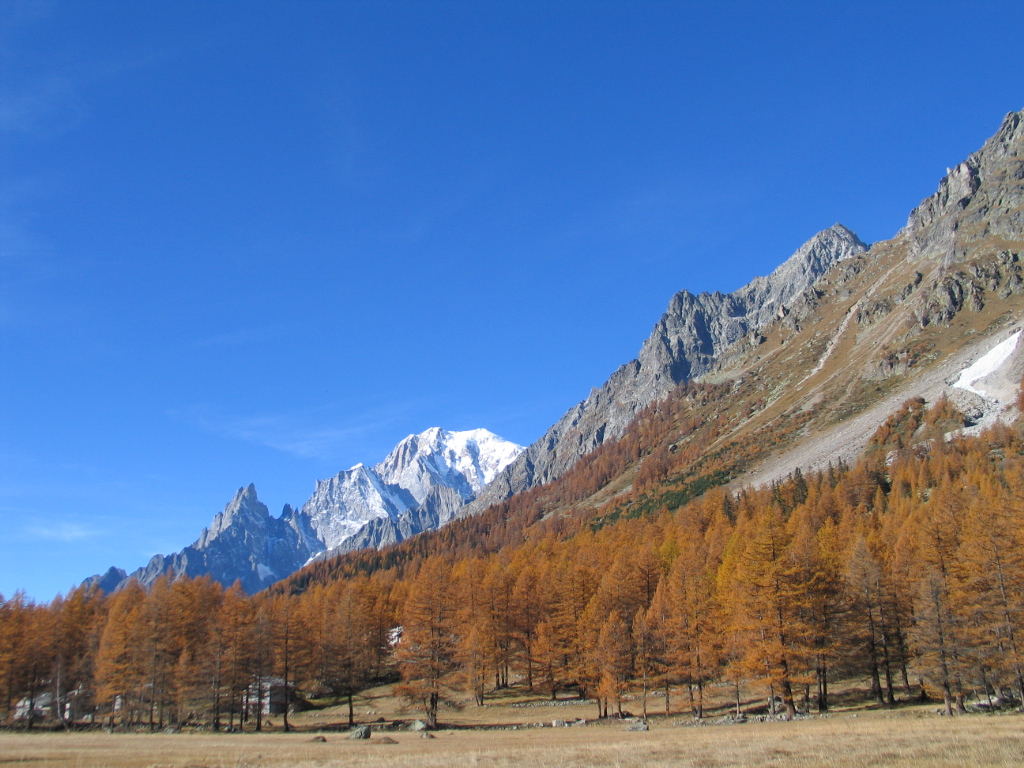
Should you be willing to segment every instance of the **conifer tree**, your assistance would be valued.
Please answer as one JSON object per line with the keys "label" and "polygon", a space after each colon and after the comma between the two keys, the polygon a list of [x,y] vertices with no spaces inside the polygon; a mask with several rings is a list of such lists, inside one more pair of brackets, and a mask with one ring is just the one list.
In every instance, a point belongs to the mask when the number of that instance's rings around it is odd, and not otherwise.
{"label": "conifer tree", "polygon": [[446,678],[455,668],[455,657],[458,643],[450,568],[438,558],[429,558],[423,562],[418,574],[411,585],[404,609],[402,622],[403,632],[397,656],[404,683],[399,690],[404,698],[417,702],[423,707],[428,726],[436,728],[438,711],[447,691]]}
{"label": "conifer tree", "polygon": [[327,680],[333,692],[347,700],[349,725],[354,726],[354,697],[363,688],[371,670],[370,656],[372,652],[366,618],[360,598],[361,581],[356,581],[340,586],[334,597],[332,609],[335,613],[331,636],[330,655],[327,665],[328,672]]}
{"label": "conifer tree", "polygon": [[964,607],[956,602],[957,591],[958,549],[960,537],[959,504],[948,487],[941,486],[934,489],[926,505],[921,505],[909,523],[916,545],[913,552],[916,557],[917,583],[916,619],[913,635],[918,655],[918,663],[941,688],[946,713],[952,715],[955,702],[958,712],[963,710],[963,676],[966,671],[966,648],[963,643],[963,617],[959,611]]}
{"label": "conifer tree", "polygon": [[3,687],[3,717],[0,722],[9,720],[12,714],[12,706],[22,692],[25,678],[28,624],[29,626],[29,607],[24,594],[19,592],[9,600],[4,600],[0,595],[0,683]]}
{"label": "conifer tree", "polygon": [[793,688],[794,678],[807,647],[806,639],[807,629],[798,609],[806,596],[806,584],[801,582],[800,573],[788,556],[789,537],[779,508],[771,503],[754,518],[752,537],[746,549],[743,564],[746,592],[746,611],[754,627],[750,651],[753,658],[763,663],[770,696],[777,690],[781,695],[786,719],[792,719],[796,712]]}
{"label": "conifer tree", "polygon": [[632,666],[632,645],[629,630],[617,611],[612,611],[601,626],[598,636],[596,655],[599,667],[599,678],[598,695],[603,704],[602,716],[607,717],[609,704],[615,704],[618,715],[622,717],[622,702]]}
{"label": "conifer tree", "polygon": [[520,652],[521,667],[525,667],[526,682],[528,690],[533,690],[534,682],[534,657],[537,626],[542,619],[544,612],[543,602],[541,596],[539,569],[525,565],[520,571],[512,592],[512,627]]}
{"label": "conifer tree", "polygon": [[535,659],[543,688],[548,694],[552,702],[556,701],[559,682],[557,670],[559,669],[559,654],[555,639],[549,624],[542,621],[536,627],[534,647]]}
{"label": "conifer tree", "polygon": [[993,673],[1012,682],[1019,700],[1024,701],[1024,578],[1024,517],[1004,490],[989,485],[970,508],[965,521],[960,558],[967,570],[961,591],[973,630],[972,645],[976,647],[978,657],[986,659]]}
{"label": "conifer tree", "polygon": [[255,666],[255,651],[252,637],[254,621],[253,606],[237,581],[225,592],[219,615],[220,637],[223,647],[220,678],[221,688],[218,698],[227,708],[229,732],[235,728],[236,719],[240,730],[247,715],[244,706],[245,694],[251,684]]}

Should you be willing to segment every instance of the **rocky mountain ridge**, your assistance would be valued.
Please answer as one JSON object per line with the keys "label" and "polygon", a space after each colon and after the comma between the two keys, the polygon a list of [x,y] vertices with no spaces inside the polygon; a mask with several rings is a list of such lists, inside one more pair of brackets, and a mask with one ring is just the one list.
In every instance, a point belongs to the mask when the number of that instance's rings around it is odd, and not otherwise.
{"label": "rocky mountain ridge", "polygon": [[956,385],[965,371],[1020,332],[1024,318],[1024,112],[1007,113],[997,133],[965,161],[948,170],[935,191],[911,212],[906,225],[890,240],[873,244],[870,252],[841,263],[791,303],[790,312],[764,329],[768,341],[758,350],[733,349],[719,360],[713,377],[720,381],[760,380],[770,405],[742,428],[749,430],[783,414],[818,412],[795,445],[777,449],[775,457],[750,471],[737,482],[757,484],[778,480],[799,467],[805,471],[856,458],[878,426],[907,399],[920,397],[931,403],[947,397],[965,415],[965,432],[1018,417],[1017,396],[1024,367],[1024,350],[1014,347],[982,394]]}
{"label": "rocky mountain ridge", "polygon": [[456,432],[434,428],[402,440],[382,462],[370,468],[360,464],[318,483],[310,499],[298,510],[286,504],[280,517],[274,518],[258,498],[254,484],[241,488],[193,544],[171,555],[155,555],[146,566],[129,574],[117,567],[85,581],[110,592],[132,578],[147,586],[163,575],[208,575],[226,586],[238,580],[248,593],[256,592],[294,572],[311,559],[371,546],[383,546],[444,524],[524,449],[484,429]]}
{"label": "rocky mountain ridge", "polygon": [[727,295],[720,292],[695,294],[685,290],[678,292],[642,347],[638,358],[618,368],[601,388],[595,388],[586,399],[573,408],[511,464],[460,514],[471,514],[522,491],[556,479],[588,453],[607,440],[617,438],[642,409],[668,395],[681,381],[693,379],[712,371],[723,352],[744,339],[757,346],[760,330],[774,318],[786,315],[788,304],[799,296],[835,264],[869,250],[853,231],[838,223],[812,237],[767,277],[757,277],[745,286]]}
{"label": "rocky mountain ridge", "polygon": [[[734,490],[780,481],[798,469],[805,473],[860,458],[878,428],[908,401],[920,398],[930,405],[948,400],[963,423],[946,434],[947,440],[1020,417],[1024,353],[1024,259],[1024,113],[1008,113],[996,134],[978,151],[946,173],[935,192],[914,209],[905,226],[892,238],[838,260],[783,303],[784,311],[762,313],[760,330],[724,345],[692,375],[693,386],[675,387],[661,400],[655,400],[627,430],[629,459],[612,450],[575,475],[572,461],[566,461],[566,488],[556,479],[519,506],[538,505],[545,517],[597,515],[598,523],[676,506],[716,485],[727,484]],[[504,474],[512,474],[537,453],[557,448],[558,435],[546,445],[532,446]],[[582,499],[572,488],[586,488],[600,466],[603,485]],[[693,301],[683,293],[679,305]],[[649,341],[657,349],[658,332]],[[484,505],[487,490],[475,504]],[[927,452],[927,443],[912,448]]]}

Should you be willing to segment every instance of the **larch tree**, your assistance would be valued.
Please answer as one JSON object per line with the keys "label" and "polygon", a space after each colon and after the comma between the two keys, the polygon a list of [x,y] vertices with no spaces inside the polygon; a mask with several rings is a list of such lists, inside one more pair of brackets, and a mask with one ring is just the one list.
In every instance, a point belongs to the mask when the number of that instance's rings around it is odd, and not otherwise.
{"label": "larch tree", "polygon": [[13,704],[23,692],[26,673],[30,605],[24,594],[19,592],[10,599],[5,601],[0,595],[0,683],[3,687],[3,722],[11,718]]}
{"label": "larch tree", "polygon": [[338,585],[339,589],[332,596],[334,614],[330,656],[327,663],[327,680],[334,693],[345,698],[347,702],[349,726],[354,725],[354,696],[365,687],[371,671],[371,651],[366,616],[360,593],[363,582],[357,581]]}
{"label": "larch tree", "polygon": [[988,486],[984,495],[972,504],[965,519],[960,557],[965,569],[962,591],[973,630],[972,645],[978,648],[978,657],[986,659],[994,675],[1012,681],[1018,700],[1024,701],[1024,516],[1005,489]]}
{"label": "larch tree", "polygon": [[634,673],[641,686],[641,706],[643,719],[646,723],[648,716],[648,698],[652,683],[656,679],[657,661],[657,633],[648,621],[648,612],[640,608],[634,618],[632,625],[632,649],[634,653]]}
{"label": "larch tree", "polygon": [[237,716],[238,729],[243,727],[245,693],[250,686],[255,669],[255,650],[252,636],[255,619],[252,603],[237,582],[225,591],[218,618],[221,644],[223,648],[220,677],[222,693],[218,694],[218,700],[226,703],[228,715],[228,730],[234,730]]}
{"label": "larch tree", "polygon": [[128,722],[136,708],[136,693],[141,683],[144,672],[134,651],[134,639],[136,635],[136,626],[145,596],[144,589],[133,579],[111,598],[106,622],[100,639],[96,663],[97,700],[108,707],[109,718],[111,726],[119,709],[122,723]]}
{"label": "larch tree", "polygon": [[745,553],[743,567],[746,591],[746,610],[755,627],[751,652],[763,665],[771,697],[777,690],[781,696],[786,719],[792,719],[796,712],[793,685],[802,652],[806,650],[806,624],[801,620],[800,609],[806,597],[806,584],[801,582],[799,570],[788,556],[790,538],[780,509],[772,503],[761,509],[753,522],[753,534]]}
{"label": "larch tree", "polygon": [[617,611],[612,611],[600,627],[596,652],[599,674],[598,695],[603,717],[607,717],[609,704],[614,704],[618,714],[622,716],[622,702],[633,665],[632,652],[632,639],[628,628]]}
{"label": "larch tree", "polygon": [[872,693],[879,703],[894,705],[895,701],[891,655],[891,644],[884,617],[885,591],[882,565],[869,547],[864,535],[858,535],[847,556],[845,571],[845,592],[849,599],[849,631],[846,636],[852,651],[862,658],[870,676]]}
{"label": "larch tree", "polygon": [[709,560],[705,539],[696,529],[693,535],[686,539],[668,577],[667,597],[670,603],[669,638],[677,675],[688,687],[694,718],[703,718],[705,685],[716,671],[718,655],[718,628],[715,624],[716,613],[714,609],[714,579],[718,564]]}
{"label": "larch tree", "polygon": [[512,626],[519,650],[520,666],[525,668],[525,676],[528,690],[533,690],[534,682],[534,657],[537,626],[545,615],[545,608],[541,588],[542,578],[537,569],[525,564],[520,571],[512,591]]}
{"label": "larch tree", "polygon": [[560,653],[550,626],[547,622],[543,621],[536,626],[534,646],[534,657],[543,688],[552,701],[556,701],[559,684],[558,674]]}
{"label": "larch tree", "polygon": [[[673,659],[672,624],[668,580],[662,580],[645,614],[643,624],[644,635],[643,662],[644,668],[649,677],[652,688],[660,689],[663,693],[665,715],[671,712],[671,688],[679,679]],[[638,656],[636,663],[640,664],[640,647],[637,646]]]}
{"label": "larch tree", "polygon": [[74,722],[80,714],[91,709],[94,697],[93,684],[95,655],[104,616],[104,598],[98,588],[88,588],[81,586],[70,592],[66,598],[55,600],[49,607],[55,618],[54,633],[54,664],[52,684],[58,719],[62,722]]}
{"label": "larch tree", "polygon": [[963,679],[966,668],[968,650],[963,641],[964,618],[962,614],[963,606],[957,601],[961,512],[960,505],[948,486],[935,487],[928,501],[909,522],[916,535],[917,598],[913,636],[918,654],[918,663],[941,688],[946,712],[951,715],[955,704],[957,711],[964,711]]}
{"label": "larch tree", "polygon": [[269,614],[271,618],[273,657],[273,675],[281,677],[284,692],[283,721],[283,731],[291,732],[289,713],[292,703],[292,693],[297,665],[295,656],[296,638],[295,599],[288,593],[268,600]]}
{"label": "larch tree", "polygon": [[438,557],[425,560],[412,584],[404,608],[402,622],[402,637],[396,653],[404,684],[398,689],[403,698],[417,702],[422,706],[428,727],[436,728],[439,708],[446,696],[447,688],[446,679],[455,669],[455,661],[458,644],[455,609],[450,567]]}

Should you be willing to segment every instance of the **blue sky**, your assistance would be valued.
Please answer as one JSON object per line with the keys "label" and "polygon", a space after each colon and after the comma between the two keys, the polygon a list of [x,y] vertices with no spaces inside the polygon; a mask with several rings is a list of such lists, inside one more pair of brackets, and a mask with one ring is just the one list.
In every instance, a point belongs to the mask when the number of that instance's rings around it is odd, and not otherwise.
{"label": "blue sky", "polygon": [[818,230],[840,220],[870,242],[891,237],[944,173],[994,133],[1006,111],[1024,107],[1023,9],[1019,3],[619,3],[585,2],[433,3],[423,2],[0,3],[0,593],[46,598],[113,564],[130,569],[191,542],[238,487],[253,481],[272,512],[307,499],[316,481],[360,461],[375,463],[403,436],[437,425],[452,429],[483,427],[527,444],[636,352],[675,290],[731,290],[770,270]]}

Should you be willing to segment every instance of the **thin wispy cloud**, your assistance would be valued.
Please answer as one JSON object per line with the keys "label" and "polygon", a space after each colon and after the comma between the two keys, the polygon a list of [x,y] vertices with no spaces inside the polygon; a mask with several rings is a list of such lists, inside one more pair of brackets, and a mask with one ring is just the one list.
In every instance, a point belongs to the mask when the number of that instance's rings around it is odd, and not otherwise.
{"label": "thin wispy cloud", "polygon": [[65,543],[72,543],[99,535],[99,531],[74,523],[59,523],[59,524],[27,526],[24,530],[26,537],[36,540],[49,541],[57,541]]}
{"label": "thin wispy cloud", "polygon": [[404,408],[389,409],[387,415],[369,414],[358,420],[342,425],[312,425],[310,416],[278,415],[255,415],[241,416],[218,414],[207,408],[195,407],[173,414],[201,429],[224,437],[241,440],[263,446],[302,458],[332,460],[365,441],[368,436],[378,434],[395,423]]}
{"label": "thin wispy cloud", "polygon": [[84,107],[72,81],[64,76],[48,76],[23,85],[17,89],[8,87],[0,90],[0,133],[42,133],[50,135],[72,128],[79,122],[84,112]]}

